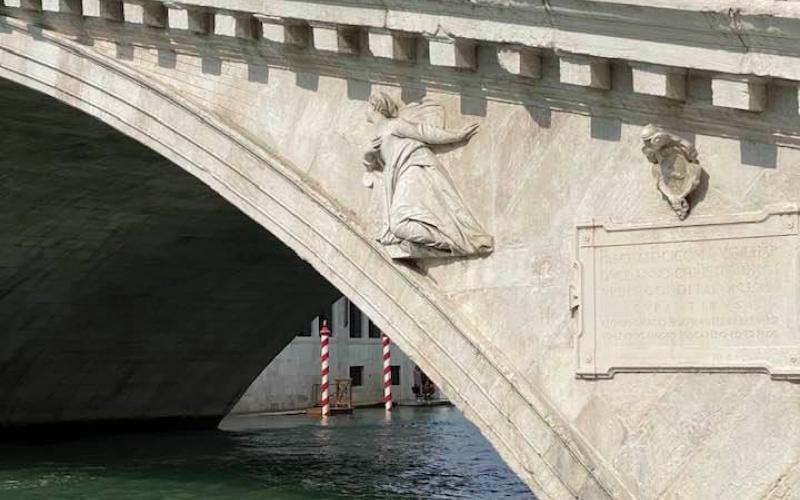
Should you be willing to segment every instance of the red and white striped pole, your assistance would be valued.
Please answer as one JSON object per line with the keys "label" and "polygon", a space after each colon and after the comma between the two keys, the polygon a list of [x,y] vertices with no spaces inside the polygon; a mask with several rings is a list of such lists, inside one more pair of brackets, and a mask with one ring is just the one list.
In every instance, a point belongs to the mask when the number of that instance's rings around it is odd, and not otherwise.
{"label": "red and white striped pole", "polygon": [[321,365],[320,402],[322,406],[321,416],[324,418],[329,416],[330,412],[329,387],[328,377],[329,373],[329,356],[330,330],[325,319],[320,327]]}
{"label": "red and white striped pole", "polygon": [[383,361],[383,372],[384,398],[385,408],[386,412],[391,412],[393,404],[392,401],[391,389],[392,385],[391,368],[391,359],[390,346],[391,342],[388,336],[382,333]]}

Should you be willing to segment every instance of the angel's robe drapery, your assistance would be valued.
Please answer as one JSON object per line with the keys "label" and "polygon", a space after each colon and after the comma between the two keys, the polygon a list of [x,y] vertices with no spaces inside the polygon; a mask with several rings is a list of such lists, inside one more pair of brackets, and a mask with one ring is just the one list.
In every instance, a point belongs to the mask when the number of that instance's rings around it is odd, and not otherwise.
{"label": "angel's robe drapery", "polygon": [[492,250],[493,240],[467,210],[452,181],[428,145],[445,144],[460,141],[461,134],[426,124],[409,122],[399,117],[389,121],[378,138],[383,169],[387,214],[379,241],[385,244],[393,244],[405,241],[459,255],[484,254]]}

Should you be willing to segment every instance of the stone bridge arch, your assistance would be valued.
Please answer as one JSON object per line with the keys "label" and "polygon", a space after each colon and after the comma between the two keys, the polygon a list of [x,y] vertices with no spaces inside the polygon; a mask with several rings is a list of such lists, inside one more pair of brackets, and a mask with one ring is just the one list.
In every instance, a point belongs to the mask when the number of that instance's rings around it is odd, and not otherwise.
{"label": "stone bridge arch", "polygon": [[[691,261],[703,272],[691,274],[704,307],[715,310],[739,303],[760,339],[738,343],[741,314],[722,315],[726,329],[716,329],[718,316],[685,315],[680,299],[687,291],[670,262],[630,249],[638,267],[630,274],[624,258],[606,260],[619,267],[599,280],[581,269],[598,248],[621,240],[594,241],[592,234],[640,235],[619,244],[626,251],[666,228],[677,235],[718,229],[746,248],[726,223],[765,228],[768,234],[797,231],[796,209],[800,187],[800,116],[798,106],[800,11],[786,2],[635,0],[462,1],[240,0],[3,0],[0,28],[0,76],[70,103],[138,140],[190,172],[292,248],[373,318],[440,383],[541,498],[783,498],[797,496],[800,474],[799,385],[769,378],[796,375],[797,327],[773,323],[764,336],[761,323],[777,316],[751,313],[778,303],[796,311],[796,280],[782,270],[797,265],[786,261],[765,271],[750,249],[738,247],[731,259]],[[495,238],[495,252],[482,259],[419,263],[418,270],[393,264],[371,240],[375,219],[369,194],[360,187],[364,101],[374,89],[386,90],[408,102],[426,94],[440,101],[454,127],[478,121],[482,130],[468,145],[438,152],[473,214]],[[667,204],[651,166],[680,153],[691,204],[674,195]],[[604,309],[608,337],[590,329],[592,296],[619,301]],[[767,283],[755,304],[732,282],[752,275]],[[700,323],[698,330],[660,329],[677,315],[679,325]],[[691,165],[695,150],[705,175]],[[762,340],[781,331],[781,343]],[[674,259],[695,253],[667,252]],[[681,349],[672,350],[674,330]]]}
{"label": "stone bridge arch", "polygon": [[269,150],[243,130],[165,85],[66,36],[9,17],[0,22],[0,76],[55,98],[98,119],[157,152],[196,177],[282,241],[361,308],[432,377],[463,412],[485,434],[507,462],[541,498],[625,498],[631,495],[591,448],[585,445],[537,390],[511,368],[504,355],[482,337],[480,332],[456,311],[429,278],[396,264],[375,244],[356,218],[327,194],[324,188],[310,181],[277,152]]}

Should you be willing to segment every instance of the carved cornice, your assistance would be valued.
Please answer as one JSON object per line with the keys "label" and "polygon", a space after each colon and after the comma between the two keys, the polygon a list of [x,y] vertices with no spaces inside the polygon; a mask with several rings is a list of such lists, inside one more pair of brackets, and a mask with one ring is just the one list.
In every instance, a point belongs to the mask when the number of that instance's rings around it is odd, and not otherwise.
{"label": "carved cornice", "polygon": [[[499,41],[517,35],[522,22],[529,22],[530,36],[546,22],[539,14],[564,18],[593,17],[586,5],[603,11],[595,17],[623,32],[633,23],[644,27],[646,16],[630,21],[631,7],[623,5],[580,2],[573,12],[563,13],[566,0],[554,1],[550,10],[542,10],[537,3],[515,2],[501,9],[495,0],[483,0],[470,12],[462,1],[398,1],[381,6],[365,1],[349,5],[332,1],[321,3],[276,0],[263,7],[267,14],[230,9],[252,5],[246,0],[227,1],[225,10],[214,5],[218,0],[161,3],[150,0],[77,0],[81,9],[60,0],[7,0],[0,13],[67,34],[78,40],[104,39],[123,44],[201,56],[213,52],[217,57],[259,66],[269,66],[389,85],[424,86],[475,100],[495,100],[620,120],[637,125],[656,122],[673,129],[689,129],[697,133],[800,148],[800,116],[798,112],[798,82],[785,79],[705,71],[697,68],[658,65],[630,59],[653,54],[645,50],[627,50],[624,61],[548,48],[554,44],[552,38],[541,38],[537,47]],[[699,49],[743,58],[741,45],[730,32],[723,38],[729,47],[696,39]],[[790,31],[781,23],[800,23],[800,18],[753,18],[776,28],[770,39],[795,43]],[[663,45],[663,53],[688,65],[705,65],[714,58],[695,57],[686,47]],[[426,15],[435,15],[439,23],[431,31],[399,31],[387,27],[409,22],[408,16],[420,18],[417,29],[427,29]],[[800,44],[777,57],[793,60],[794,64],[763,66],[771,70],[800,69],[791,52],[800,53]],[[722,13],[686,11],[682,15],[717,19]],[[691,23],[693,34],[713,32],[709,24]],[[650,28],[650,37],[662,37],[678,28]],[[636,11],[663,13],[665,22],[670,19],[664,9],[640,8]],[[462,38],[458,34],[479,31],[481,38]],[[641,44],[647,42],[619,36],[619,40]],[[584,53],[598,49],[592,43],[583,46]],[[604,31],[600,21],[594,31]],[[576,31],[573,36],[590,36]],[[615,14],[622,20],[612,23]]]}
{"label": "carved cornice", "polygon": [[[209,24],[207,31],[218,34],[254,38],[277,33],[273,25],[283,23],[295,28],[300,23],[313,24],[325,23],[329,29],[353,30],[451,41],[457,50],[478,44],[498,45],[498,50],[507,50],[509,46],[554,51],[603,59],[618,59],[670,68],[708,71],[736,77],[757,76],[800,81],[800,6],[778,1],[743,2],[739,0],[662,0],[646,2],[639,0],[618,0],[612,2],[565,0],[375,0],[346,1],[342,0],[193,0],[181,2],[160,2],[152,0],[4,0],[8,15],[17,16],[16,10],[63,12],[78,16],[99,17],[166,28],[197,30],[203,23],[193,22],[183,27],[183,15],[170,16],[166,11],[183,9],[211,16],[218,22]],[[271,25],[264,32],[244,27],[250,23],[257,25],[265,22]]]}

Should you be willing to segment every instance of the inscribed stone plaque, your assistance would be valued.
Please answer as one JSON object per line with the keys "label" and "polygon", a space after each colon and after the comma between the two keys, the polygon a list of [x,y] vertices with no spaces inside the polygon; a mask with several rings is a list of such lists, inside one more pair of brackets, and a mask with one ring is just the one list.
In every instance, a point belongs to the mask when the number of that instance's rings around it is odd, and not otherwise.
{"label": "inscribed stone plaque", "polygon": [[572,302],[577,340],[577,376],[581,378],[608,378],[621,371],[756,371],[769,373],[775,378],[800,378],[800,335],[797,312],[798,298],[798,259],[800,247],[797,206],[774,206],[762,212],[719,217],[698,217],[686,222],[623,224],[607,219],[577,225],[577,257]]}

